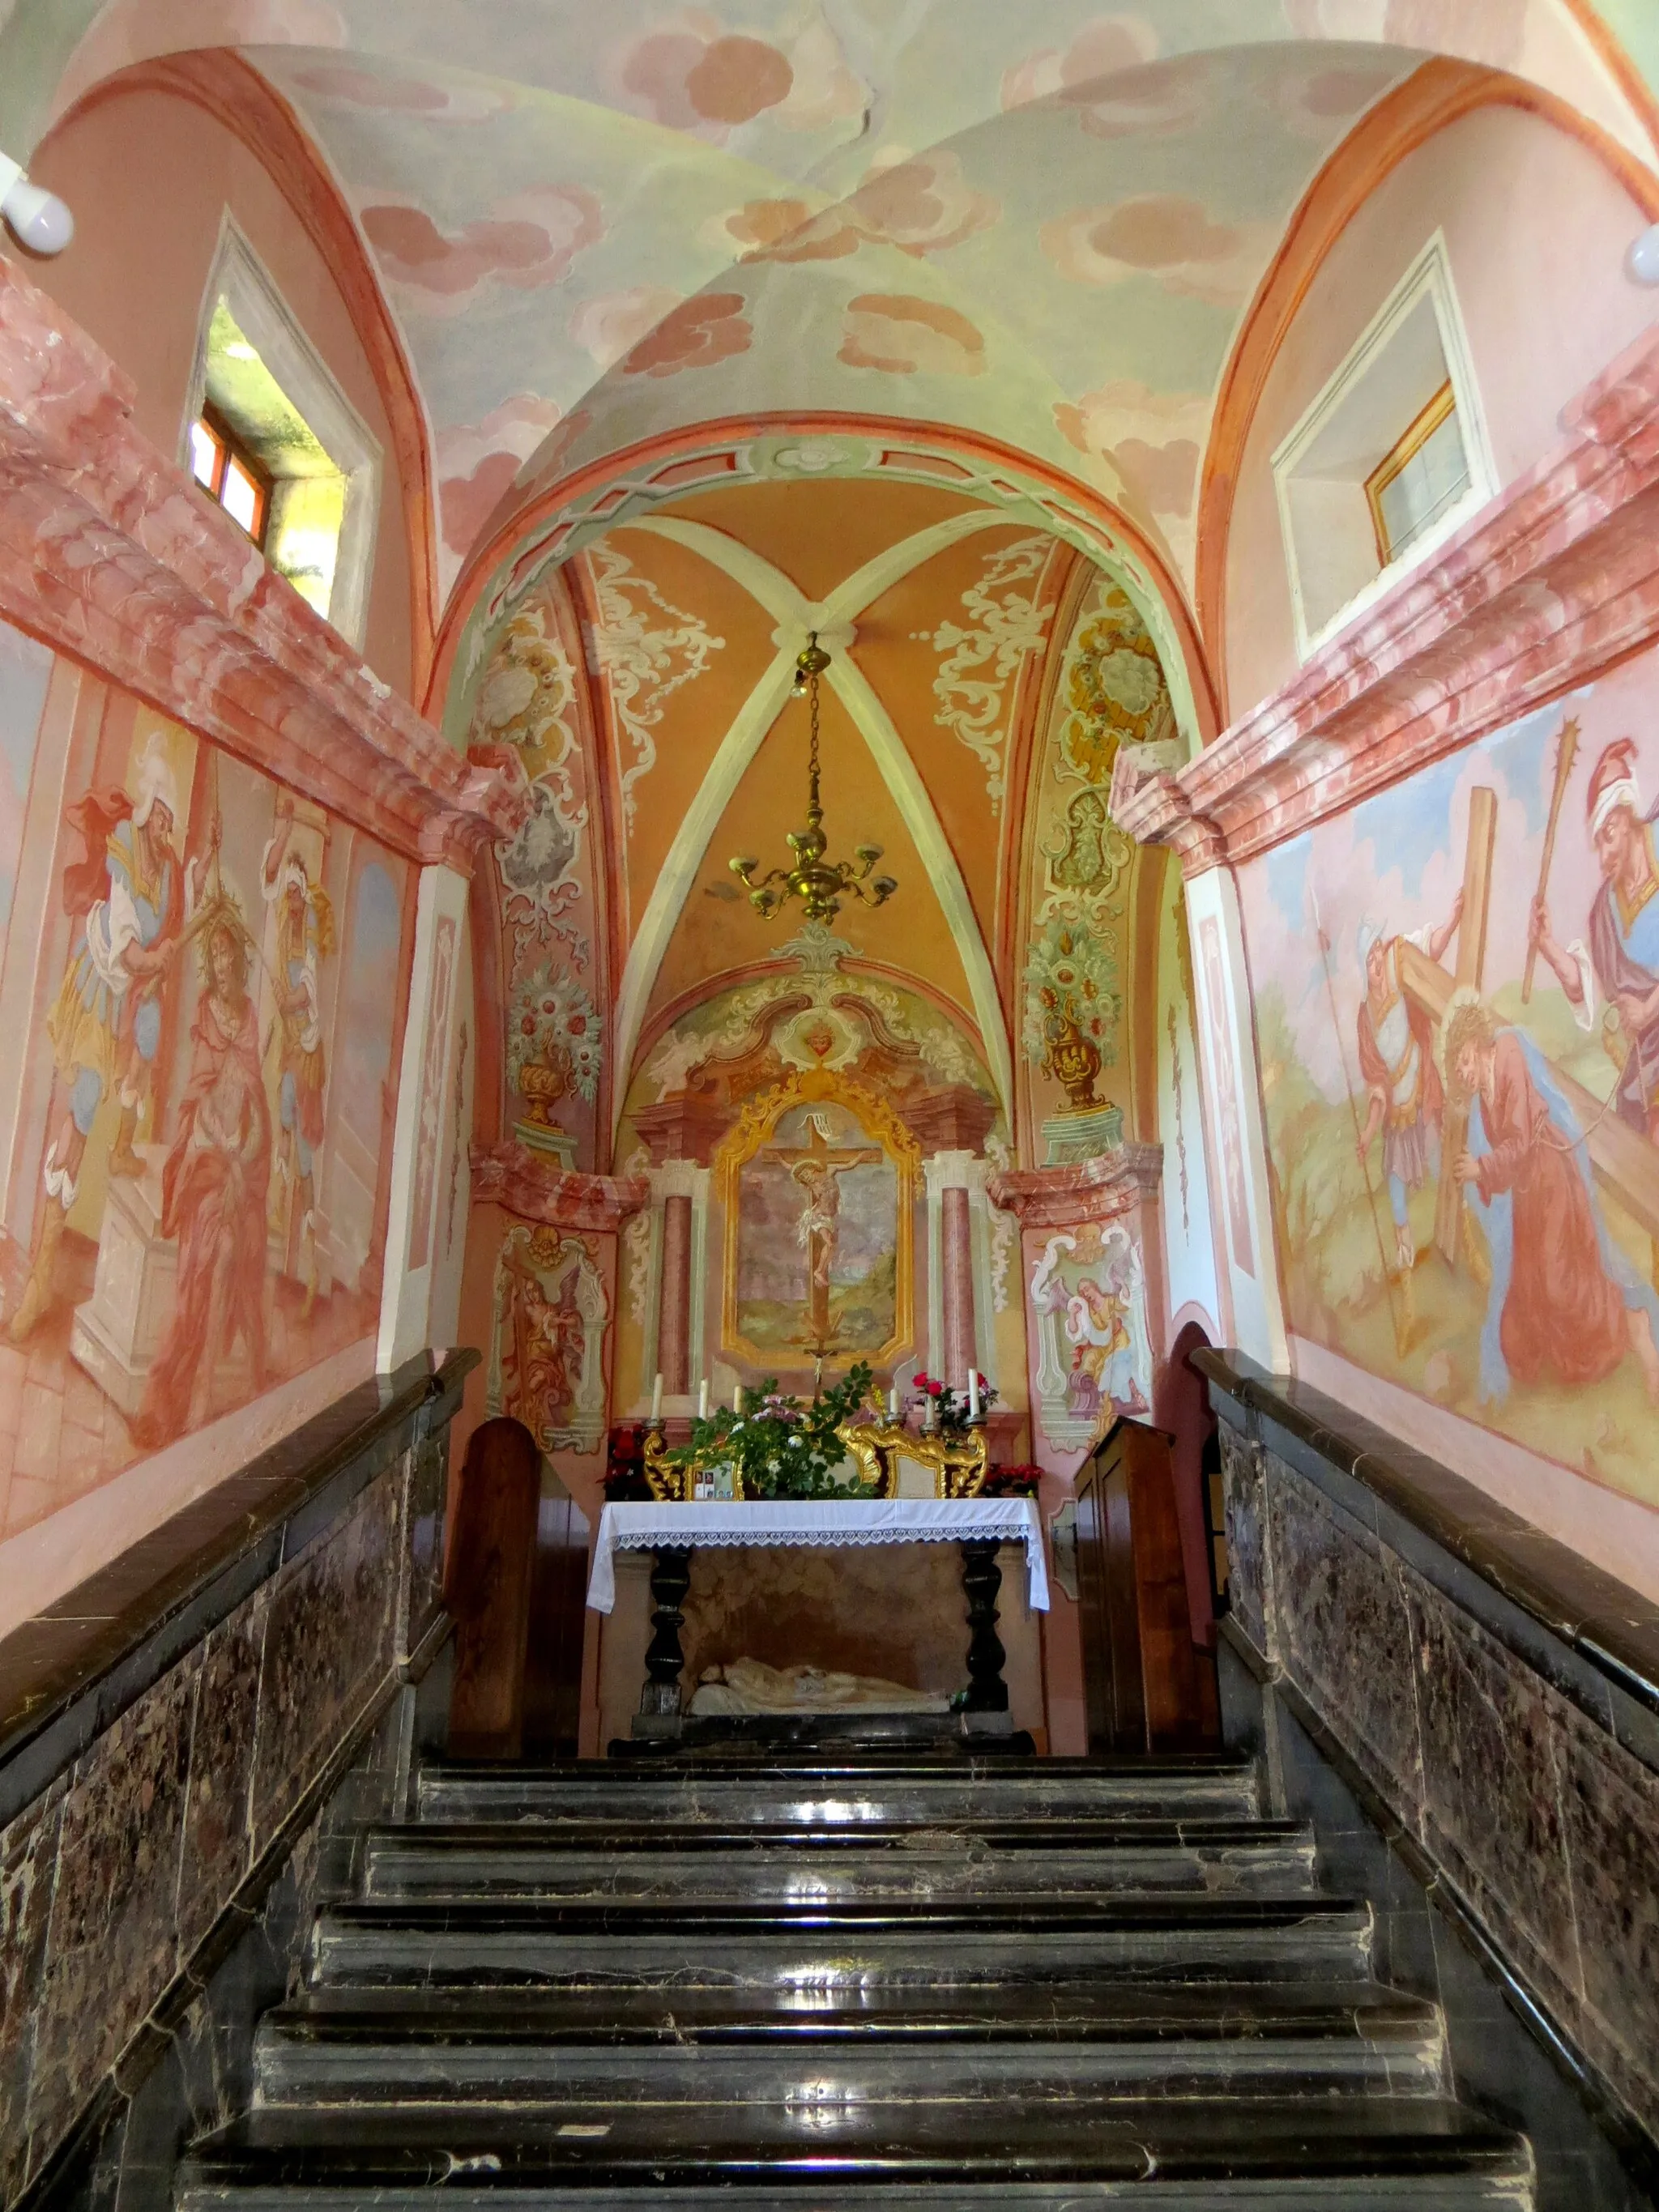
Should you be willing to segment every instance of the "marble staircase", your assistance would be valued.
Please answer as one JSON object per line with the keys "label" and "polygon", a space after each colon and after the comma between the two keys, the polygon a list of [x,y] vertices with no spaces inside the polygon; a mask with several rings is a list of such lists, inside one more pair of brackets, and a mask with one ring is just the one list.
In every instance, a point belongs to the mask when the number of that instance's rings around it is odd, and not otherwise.
{"label": "marble staircase", "polygon": [[357,1894],[319,1911],[305,1988],[259,2028],[252,2110],[191,2149],[178,2176],[179,2212],[343,2212],[346,2206],[562,2206],[568,2212],[920,2207],[1055,2212],[1124,2201],[1163,2212],[1278,2206],[1451,2212],[1533,2204],[1529,2147],[1452,2100],[1438,2011],[1373,1979],[1369,1905],[1323,1893],[1309,1831],[1261,1814],[1255,1770],[1227,1760],[829,1760],[805,1758],[550,1770],[428,1767],[419,1778],[417,1818],[362,1837]]}

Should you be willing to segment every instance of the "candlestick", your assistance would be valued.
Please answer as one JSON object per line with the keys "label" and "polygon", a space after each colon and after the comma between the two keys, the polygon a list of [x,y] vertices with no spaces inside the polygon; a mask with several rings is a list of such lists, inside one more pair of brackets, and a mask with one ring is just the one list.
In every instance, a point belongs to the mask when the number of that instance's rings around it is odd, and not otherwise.
{"label": "candlestick", "polygon": [[709,1385],[708,1378],[704,1377],[700,1381],[698,1407],[698,1418],[706,1421],[709,1417]]}
{"label": "candlestick", "polygon": [[968,1372],[968,1391],[969,1419],[976,1421],[981,1416],[980,1382],[977,1370],[970,1367]]}
{"label": "candlestick", "polygon": [[660,1425],[662,1419],[664,1377],[659,1371],[654,1377],[651,1404],[651,1419],[653,1425]]}

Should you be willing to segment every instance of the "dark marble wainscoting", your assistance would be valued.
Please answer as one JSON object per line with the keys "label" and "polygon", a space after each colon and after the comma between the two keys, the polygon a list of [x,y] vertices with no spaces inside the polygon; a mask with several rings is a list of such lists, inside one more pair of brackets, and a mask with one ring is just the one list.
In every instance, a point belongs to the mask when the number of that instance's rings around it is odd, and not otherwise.
{"label": "dark marble wainscoting", "polygon": [[245,2103],[252,2023],[290,1984],[319,1889],[350,1872],[333,1864],[366,1817],[391,1817],[409,1784],[419,1680],[447,1630],[439,1581],[450,1423],[474,1354],[452,1354],[436,1369],[426,1359],[363,1385],[0,1644],[0,2203],[167,2204],[179,2142],[203,2124]]}
{"label": "dark marble wainscoting", "polygon": [[[1321,1844],[1382,1853],[1364,1886],[1375,1897],[1384,1859],[1407,1901],[1397,1929],[1379,1929],[1381,1959],[1395,1978],[1441,1996],[1460,2073],[1488,2080],[1484,2101],[1526,2129],[1540,2154],[1540,2205],[1640,2205],[1659,2194],[1659,1608],[1584,1563],[1455,1474],[1299,1382],[1266,1375],[1237,1354],[1199,1353],[1221,1424],[1231,1573],[1231,1735],[1261,1746],[1285,1808],[1319,1822]],[[1449,1959],[1462,1978],[1462,1996],[1447,1986]]]}

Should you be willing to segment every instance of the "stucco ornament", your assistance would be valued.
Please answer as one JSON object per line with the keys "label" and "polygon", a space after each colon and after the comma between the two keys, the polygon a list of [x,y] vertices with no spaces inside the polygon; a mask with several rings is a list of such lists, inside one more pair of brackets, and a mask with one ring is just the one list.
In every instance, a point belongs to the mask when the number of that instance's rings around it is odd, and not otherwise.
{"label": "stucco ornament", "polygon": [[1027,654],[1041,648],[1055,603],[1039,604],[1036,586],[1053,550],[1052,538],[1037,535],[1000,548],[986,556],[983,575],[961,598],[971,626],[944,623],[931,635],[933,648],[945,655],[932,689],[940,703],[935,720],[939,726],[950,729],[976,755],[987,770],[987,791],[994,812],[1000,811],[1005,791],[1006,703],[1008,690]]}
{"label": "stucco ornament", "polygon": [[1061,732],[1061,753],[1066,769],[1093,786],[1108,787],[1121,744],[1156,743],[1175,733],[1173,709],[1158,650],[1125,592],[1113,586],[1103,592],[1102,611],[1082,629],[1066,674],[1068,716]]}
{"label": "stucco ornament", "polygon": [[600,539],[590,549],[588,558],[599,611],[594,647],[619,727],[634,757],[619,778],[624,817],[630,827],[636,811],[636,787],[656,764],[654,731],[661,721],[670,696],[704,672],[714,652],[724,649],[726,640],[711,633],[697,616],[671,605],[649,579],[636,573],[625,553],[613,543]]}

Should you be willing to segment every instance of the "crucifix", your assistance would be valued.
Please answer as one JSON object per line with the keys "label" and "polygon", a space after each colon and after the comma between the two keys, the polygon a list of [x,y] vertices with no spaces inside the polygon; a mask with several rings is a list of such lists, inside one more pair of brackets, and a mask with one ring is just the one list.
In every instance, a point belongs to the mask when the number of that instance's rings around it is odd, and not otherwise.
{"label": "crucifix", "polygon": [[839,1178],[859,1164],[878,1164],[887,1157],[880,1146],[834,1146],[817,1114],[809,1116],[809,1137],[805,1146],[778,1149],[775,1154],[802,1190],[804,1201],[796,1234],[807,1255],[807,1299],[809,1333],[801,1341],[817,1354],[821,1367],[823,1356],[833,1346],[830,1304],[840,1201]]}

